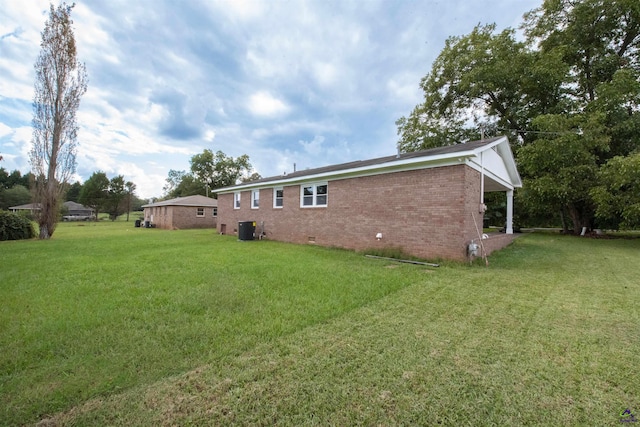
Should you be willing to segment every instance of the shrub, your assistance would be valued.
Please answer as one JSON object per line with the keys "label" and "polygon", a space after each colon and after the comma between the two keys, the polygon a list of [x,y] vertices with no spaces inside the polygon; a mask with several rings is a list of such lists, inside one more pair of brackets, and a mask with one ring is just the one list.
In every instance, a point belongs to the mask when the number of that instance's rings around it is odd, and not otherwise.
{"label": "shrub", "polygon": [[35,231],[30,219],[25,216],[18,214],[5,211],[0,211],[0,241],[9,240],[31,239],[35,237]]}

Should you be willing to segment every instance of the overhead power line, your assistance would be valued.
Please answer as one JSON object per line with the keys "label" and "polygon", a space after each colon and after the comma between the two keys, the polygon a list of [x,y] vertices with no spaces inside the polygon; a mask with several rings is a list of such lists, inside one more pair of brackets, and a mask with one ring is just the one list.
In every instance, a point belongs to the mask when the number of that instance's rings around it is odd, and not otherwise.
{"label": "overhead power line", "polygon": [[496,130],[501,131],[508,131],[520,133],[531,133],[535,134],[554,135],[573,134],[582,135],[582,130],[570,131],[538,131],[528,130],[514,129],[496,128]]}

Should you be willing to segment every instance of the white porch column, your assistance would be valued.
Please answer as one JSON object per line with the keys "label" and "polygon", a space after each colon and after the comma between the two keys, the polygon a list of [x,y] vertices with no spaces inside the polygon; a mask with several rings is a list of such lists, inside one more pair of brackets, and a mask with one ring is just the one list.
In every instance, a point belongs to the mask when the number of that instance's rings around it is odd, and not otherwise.
{"label": "white porch column", "polygon": [[507,207],[506,230],[506,234],[513,234],[513,201],[514,191],[512,190],[507,190]]}

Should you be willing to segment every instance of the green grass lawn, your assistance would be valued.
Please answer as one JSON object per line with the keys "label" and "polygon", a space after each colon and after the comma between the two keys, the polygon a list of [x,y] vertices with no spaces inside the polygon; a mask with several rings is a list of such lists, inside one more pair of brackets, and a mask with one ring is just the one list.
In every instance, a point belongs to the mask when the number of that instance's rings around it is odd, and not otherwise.
{"label": "green grass lawn", "polygon": [[566,425],[620,425],[621,412],[629,408],[640,421],[640,279],[640,239],[589,239],[538,233],[521,236],[509,248],[490,256],[490,266],[447,263],[436,269],[371,259],[347,251],[266,241],[244,242],[206,230],[170,231],[134,228],[132,222],[61,224],[51,241],[0,242],[0,425],[31,424],[43,419],[62,425]]}

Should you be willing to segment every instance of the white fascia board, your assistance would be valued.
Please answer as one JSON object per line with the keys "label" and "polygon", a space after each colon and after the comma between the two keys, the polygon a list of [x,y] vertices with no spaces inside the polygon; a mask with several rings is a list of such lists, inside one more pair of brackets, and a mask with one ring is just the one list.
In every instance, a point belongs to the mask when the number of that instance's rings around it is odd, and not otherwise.
{"label": "white fascia board", "polygon": [[[508,186],[514,188],[518,188],[522,187],[522,181],[517,169],[514,156],[509,143],[508,138],[505,136],[487,145],[474,150],[478,159],[480,158],[480,153],[489,149],[495,148],[496,152],[499,154],[503,161],[506,169],[511,181]],[[478,166],[480,161],[478,160]]]}
{"label": "white fascia board", "polygon": [[383,174],[397,172],[431,168],[461,164],[465,164],[467,158],[472,157],[476,155],[473,150],[426,157],[412,158],[348,169],[308,175],[292,178],[284,178],[272,181],[253,184],[249,183],[215,190],[216,193],[223,194],[258,188],[267,188],[299,184],[318,181],[327,181]]}
{"label": "white fascia board", "polygon": [[498,153],[503,159],[506,167],[511,179],[513,186],[518,188],[522,187],[522,181],[516,166],[515,159],[509,143],[506,137],[499,140],[496,149]]}
{"label": "white fascia board", "polygon": [[147,204],[140,206],[144,208],[149,207],[179,206],[182,207],[217,207],[217,203],[208,203],[184,202],[174,201],[168,200],[170,201],[162,201],[150,204]]}
{"label": "white fascia board", "polygon": [[492,171],[485,168],[483,169],[481,165],[477,162],[473,161],[468,161],[467,164],[470,167],[480,173],[484,173],[485,178],[488,178],[496,182],[507,189],[512,190],[514,189],[514,184],[506,180],[502,177],[493,173]]}

